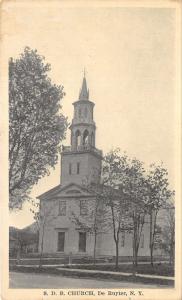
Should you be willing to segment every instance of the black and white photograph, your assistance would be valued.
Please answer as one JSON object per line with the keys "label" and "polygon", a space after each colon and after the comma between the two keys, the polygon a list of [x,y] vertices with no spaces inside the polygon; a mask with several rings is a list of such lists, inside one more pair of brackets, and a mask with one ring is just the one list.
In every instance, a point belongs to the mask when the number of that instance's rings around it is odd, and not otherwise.
{"label": "black and white photograph", "polygon": [[1,159],[5,167],[1,170],[6,178],[8,194],[3,197],[4,216],[2,225],[7,229],[6,247],[7,269],[6,295],[4,299],[89,299],[154,299],[180,299],[179,290],[181,255],[181,235],[179,227],[181,214],[180,185],[180,97],[179,45],[178,24],[180,1],[162,1],[162,5],[138,1],[139,5],[121,1],[116,4],[112,1],[51,1],[19,1],[3,1],[1,8],[3,70],[7,69],[7,101],[2,108],[2,124],[6,123],[7,143],[7,153],[2,155]]}

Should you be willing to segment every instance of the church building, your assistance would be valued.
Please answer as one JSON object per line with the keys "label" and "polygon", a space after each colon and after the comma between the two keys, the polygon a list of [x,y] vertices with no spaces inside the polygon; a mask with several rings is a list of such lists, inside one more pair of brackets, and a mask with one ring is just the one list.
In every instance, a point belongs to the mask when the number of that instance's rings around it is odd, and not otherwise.
{"label": "church building", "polygon": [[[79,216],[86,216],[88,212],[87,207],[88,202],[96,200],[93,193],[89,193],[84,187],[84,182],[91,183],[100,183],[102,164],[102,151],[96,148],[96,125],[94,121],[94,103],[89,98],[89,91],[87,87],[86,77],[84,76],[78,100],[73,103],[74,113],[70,128],[71,132],[71,146],[62,146],[61,161],[61,173],[60,184],[52,189],[37,197],[40,201],[40,212],[42,216],[41,226],[39,236],[39,251],[43,251],[43,253],[52,253],[69,254],[70,252],[74,255],[93,256],[94,236],[90,233],[76,225],[71,218],[73,212]],[[102,232],[97,237],[96,256],[115,256],[115,245],[112,232]],[[121,232],[119,255],[126,256],[132,256],[132,234]],[[143,232],[139,251],[139,255],[149,255],[149,237],[147,225],[146,225]]]}

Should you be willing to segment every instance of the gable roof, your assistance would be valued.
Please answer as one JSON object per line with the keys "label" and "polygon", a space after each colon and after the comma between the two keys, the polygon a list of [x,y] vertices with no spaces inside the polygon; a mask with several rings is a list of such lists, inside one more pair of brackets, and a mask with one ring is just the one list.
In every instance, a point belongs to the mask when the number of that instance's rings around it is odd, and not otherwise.
{"label": "gable roof", "polygon": [[46,195],[48,195],[54,193],[54,191],[60,190],[58,189],[61,188],[61,184],[58,185],[51,189],[46,192],[43,193],[36,197],[38,199],[40,199],[46,197]]}
{"label": "gable roof", "polygon": [[[75,183],[69,183],[69,184],[62,186],[63,185],[59,185],[44,193],[38,196],[37,198],[41,200],[46,199],[51,199],[51,197],[55,197],[59,194],[63,192],[67,193],[66,192],[66,190],[68,190],[67,195],[66,197],[70,197],[70,194],[74,195],[78,197],[83,196],[83,192],[85,196],[94,196],[90,193],[89,193],[87,189],[80,185]],[[69,190],[72,186],[73,189],[72,192]]]}

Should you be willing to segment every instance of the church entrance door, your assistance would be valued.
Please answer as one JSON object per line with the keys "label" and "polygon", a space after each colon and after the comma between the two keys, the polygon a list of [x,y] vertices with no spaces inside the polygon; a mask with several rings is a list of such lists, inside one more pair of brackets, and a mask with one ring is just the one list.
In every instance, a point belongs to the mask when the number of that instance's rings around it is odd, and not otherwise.
{"label": "church entrance door", "polygon": [[58,251],[64,252],[65,237],[65,232],[58,232]]}
{"label": "church entrance door", "polygon": [[79,232],[79,252],[86,252],[86,232]]}

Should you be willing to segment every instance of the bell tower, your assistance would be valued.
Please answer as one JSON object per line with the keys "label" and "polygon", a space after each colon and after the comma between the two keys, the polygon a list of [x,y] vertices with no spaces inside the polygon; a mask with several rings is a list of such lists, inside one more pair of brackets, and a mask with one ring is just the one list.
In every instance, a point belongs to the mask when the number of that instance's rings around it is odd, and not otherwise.
{"label": "bell tower", "polygon": [[61,158],[61,184],[63,185],[73,183],[83,184],[83,181],[95,182],[95,183],[100,181],[101,167],[102,155],[102,151],[96,149],[95,144],[95,140],[96,128],[95,123],[93,117],[94,103],[89,100],[89,91],[87,87],[86,77],[84,72],[84,75],[82,85],[79,95],[78,100],[73,103],[74,109],[74,113],[72,121],[70,128],[71,132],[71,147],[63,147]]}
{"label": "bell tower", "polygon": [[96,129],[94,120],[93,119],[93,113],[94,103],[89,100],[89,90],[87,89],[87,85],[85,75],[84,76],[82,86],[82,87],[79,94],[79,100],[73,103],[74,107],[74,117],[72,121],[72,123],[70,127],[71,131],[71,149],[74,150],[85,149],[93,147],[95,147],[95,129]]}

